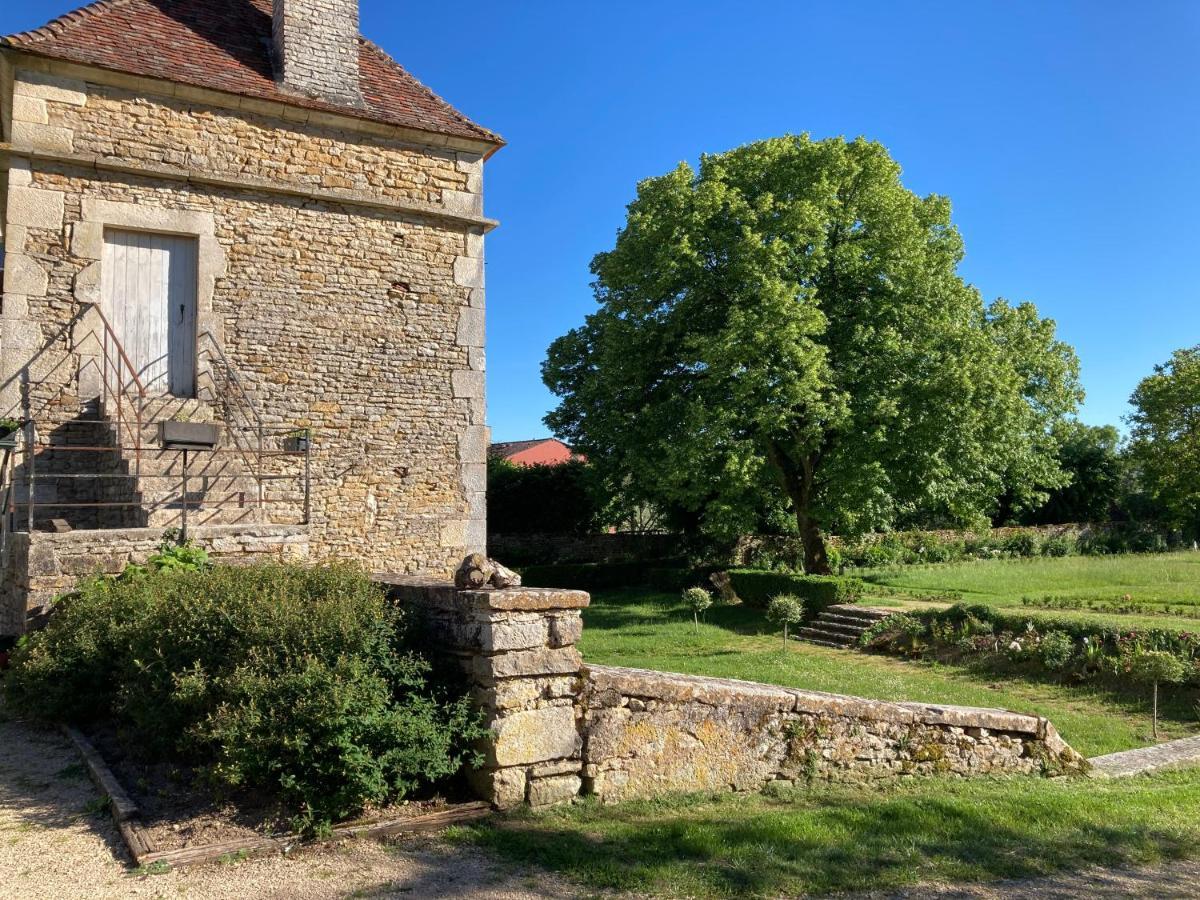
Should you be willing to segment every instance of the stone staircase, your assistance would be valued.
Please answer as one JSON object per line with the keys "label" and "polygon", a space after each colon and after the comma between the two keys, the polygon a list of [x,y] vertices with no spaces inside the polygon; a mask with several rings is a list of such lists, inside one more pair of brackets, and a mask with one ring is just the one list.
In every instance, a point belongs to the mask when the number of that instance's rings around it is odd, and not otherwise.
{"label": "stone staircase", "polygon": [[257,502],[258,485],[252,474],[252,454],[238,452],[238,446],[248,448],[246,436],[228,428],[219,420],[213,407],[203,401],[163,395],[147,398],[143,408],[140,432],[128,409],[123,411],[124,424],[119,430],[113,410],[107,411],[114,442],[119,444],[123,470],[138,477],[130,480],[134,487],[134,499],[141,509],[140,525],[147,527],[179,527],[183,522],[183,453],[160,448],[159,423],[173,419],[212,423],[221,427],[217,453],[194,452],[188,455],[188,522],[189,526],[210,525],[254,524],[263,520]]}
{"label": "stone staircase", "polygon": [[800,629],[797,635],[798,639],[817,645],[832,648],[851,648],[856,647],[861,636],[875,624],[896,614],[899,610],[847,604],[832,606],[825,610],[810,626]]}

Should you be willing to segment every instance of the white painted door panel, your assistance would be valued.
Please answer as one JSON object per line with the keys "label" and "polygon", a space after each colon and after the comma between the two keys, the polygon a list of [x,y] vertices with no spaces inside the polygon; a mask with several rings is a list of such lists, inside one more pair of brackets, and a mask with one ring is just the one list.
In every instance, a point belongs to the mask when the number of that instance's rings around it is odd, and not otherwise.
{"label": "white painted door panel", "polygon": [[129,231],[107,230],[105,236],[104,258],[102,262],[102,301],[107,315],[143,385],[151,393],[168,393],[182,397],[194,397],[196,374],[196,335],[197,241],[193,238]]}

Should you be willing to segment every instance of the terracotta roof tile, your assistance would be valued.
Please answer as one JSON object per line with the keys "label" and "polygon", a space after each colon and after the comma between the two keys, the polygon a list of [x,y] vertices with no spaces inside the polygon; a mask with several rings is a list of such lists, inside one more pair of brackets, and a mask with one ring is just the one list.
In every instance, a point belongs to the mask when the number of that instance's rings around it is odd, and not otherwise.
{"label": "terracotta roof tile", "polygon": [[503,144],[501,137],[469,120],[413,77],[374,43],[360,38],[360,86],[367,108],[357,109],[283,92],[275,81],[272,67],[271,0],[100,0],[33,30],[0,39],[0,44],[35,54],[320,110],[335,112],[434,133]]}

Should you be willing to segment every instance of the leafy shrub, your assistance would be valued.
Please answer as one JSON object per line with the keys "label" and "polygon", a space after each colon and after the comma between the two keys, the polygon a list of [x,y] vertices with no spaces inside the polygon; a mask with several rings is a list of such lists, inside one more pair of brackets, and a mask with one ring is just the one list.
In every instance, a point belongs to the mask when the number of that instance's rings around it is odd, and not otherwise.
{"label": "leafy shrub", "polygon": [[1008,535],[1001,541],[1001,546],[1005,553],[1014,557],[1025,558],[1040,555],[1041,539],[1036,531],[1019,531]]}
{"label": "leafy shrub", "polygon": [[1181,662],[1189,682],[1200,685],[1200,634],[1167,629],[1119,629],[1076,619],[1012,614],[984,605],[957,605],[947,609],[891,617],[867,633],[863,642],[874,649],[908,654],[941,651],[978,656],[998,655],[1019,662],[1036,664],[1052,671],[1065,672],[1082,679],[1103,679],[1125,685],[1130,681],[1137,657],[1148,652],[1163,652]]}
{"label": "leafy shrub", "polygon": [[194,572],[203,571],[211,565],[208,552],[191,541],[179,542],[179,533],[172,529],[166,532],[157,552],[149,557],[145,565],[130,563],[120,577],[126,580],[140,578],[154,573],[188,571]]}
{"label": "leafy shrub", "polygon": [[810,618],[814,618],[830,606],[856,602],[863,593],[864,585],[860,579],[836,576],[809,576],[741,569],[729,571],[733,589],[746,605],[766,610],[772,598],[782,594],[796,595],[802,599],[806,614]]}
{"label": "leafy shrub", "polygon": [[601,523],[602,511],[596,502],[591,473],[586,463],[576,459],[557,465],[519,466],[500,458],[490,458],[488,462],[488,529],[492,534],[588,534]]}
{"label": "leafy shrub", "polygon": [[1049,557],[1065,557],[1071,554],[1075,547],[1075,542],[1064,536],[1054,536],[1046,539],[1042,544],[1042,555]]}
{"label": "leafy shrub", "polygon": [[1070,636],[1060,631],[1051,631],[1043,636],[1038,649],[1042,663],[1050,671],[1059,672],[1067,669],[1075,650],[1075,645]]}
{"label": "leafy shrub", "polygon": [[265,789],[299,810],[298,826],[308,828],[351,815],[364,806],[403,796],[417,785],[448,776],[473,757],[470,745],[484,734],[463,693],[432,677],[431,665],[412,650],[406,622],[362,572],[346,567],[309,568],[271,565],[248,568],[217,567],[204,571],[172,571],[130,579],[90,579],[18,653],[4,688],[13,707],[33,719],[79,723],[111,717],[149,756],[195,764],[220,786]]}
{"label": "leafy shrub", "polygon": [[785,645],[788,638],[789,626],[798,625],[805,619],[805,606],[802,599],[794,595],[784,594],[772,598],[769,602],[766,613],[769,620],[781,626]]}

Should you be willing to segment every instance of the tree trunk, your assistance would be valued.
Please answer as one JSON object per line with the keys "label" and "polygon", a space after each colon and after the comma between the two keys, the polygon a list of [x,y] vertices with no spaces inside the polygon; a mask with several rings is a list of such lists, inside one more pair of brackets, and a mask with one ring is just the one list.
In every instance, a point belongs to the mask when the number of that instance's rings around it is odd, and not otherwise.
{"label": "tree trunk", "polygon": [[1158,719],[1158,684],[1156,681],[1153,686],[1153,738],[1156,742],[1159,740]]}
{"label": "tree trunk", "polygon": [[788,637],[788,624],[786,619],[783,624],[783,633],[784,647],[786,651]]}
{"label": "tree trunk", "polygon": [[825,539],[819,527],[806,515],[802,512],[798,512],[797,516],[799,528],[805,556],[804,566],[806,574],[817,575],[831,575],[832,571],[829,561]]}
{"label": "tree trunk", "polygon": [[773,441],[768,443],[768,456],[794,508],[804,551],[804,569],[807,574],[818,575],[832,575],[824,537],[818,524],[809,514],[814,493],[815,470],[819,462],[819,454],[810,454],[797,460],[790,456],[781,445]]}

